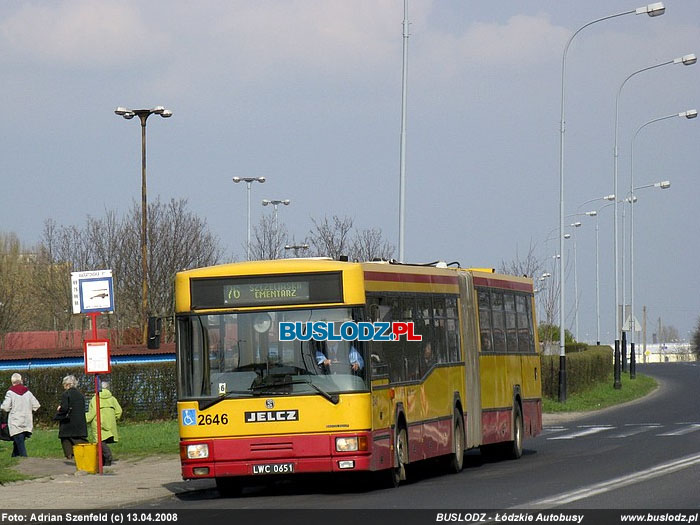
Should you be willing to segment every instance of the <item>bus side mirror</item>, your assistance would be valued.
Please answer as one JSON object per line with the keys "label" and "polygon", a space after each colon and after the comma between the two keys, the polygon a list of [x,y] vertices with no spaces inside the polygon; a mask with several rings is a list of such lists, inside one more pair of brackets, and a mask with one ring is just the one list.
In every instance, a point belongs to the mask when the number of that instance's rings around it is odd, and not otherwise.
{"label": "bus side mirror", "polygon": [[147,349],[160,349],[161,334],[162,322],[162,318],[158,317],[148,317],[148,328]]}

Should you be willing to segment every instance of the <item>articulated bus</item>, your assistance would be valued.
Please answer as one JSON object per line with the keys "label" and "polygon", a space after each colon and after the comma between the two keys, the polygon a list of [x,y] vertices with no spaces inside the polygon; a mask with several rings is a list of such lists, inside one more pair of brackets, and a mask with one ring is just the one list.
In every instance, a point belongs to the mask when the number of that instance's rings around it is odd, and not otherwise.
{"label": "articulated bus", "polygon": [[[235,263],[181,272],[175,276],[178,410],[182,475],[184,479],[214,478],[221,493],[236,494],[250,479],[313,473],[368,472],[391,487],[406,479],[406,464],[440,456],[444,461],[432,462],[453,473],[462,470],[465,450],[477,447],[515,459],[521,457],[524,438],[541,432],[541,375],[532,280],[498,274],[489,269],[460,269],[441,264],[417,265],[377,262],[356,263],[326,259],[292,259]],[[322,339],[350,339],[358,331],[348,330],[342,338],[333,331],[350,323],[365,328],[355,340],[326,341]],[[398,338],[383,332],[386,327],[399,326]],[[331,344],[341,353],[331,359],[328,351]],[[296,327],[296,337],[290,337],[290,327]]]}

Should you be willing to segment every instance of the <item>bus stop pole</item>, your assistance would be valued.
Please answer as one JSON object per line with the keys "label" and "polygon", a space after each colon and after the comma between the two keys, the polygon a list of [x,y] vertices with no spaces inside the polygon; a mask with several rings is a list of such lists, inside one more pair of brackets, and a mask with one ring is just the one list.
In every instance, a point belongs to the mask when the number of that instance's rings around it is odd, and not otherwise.
{"label": "bus stop pole", "polygon": [[[98,473],[103,474],[102,450],[101,435],[101,418],[100,399],[99,394],[101,390],[99,374],[95,374],[94,378],[95,392],[96,422],[97,459],[98,465]],[[98,340],[97,319],[100,314],[99,312],[92,312],[90,315],[92,323],[92,330],[93,340]]]}

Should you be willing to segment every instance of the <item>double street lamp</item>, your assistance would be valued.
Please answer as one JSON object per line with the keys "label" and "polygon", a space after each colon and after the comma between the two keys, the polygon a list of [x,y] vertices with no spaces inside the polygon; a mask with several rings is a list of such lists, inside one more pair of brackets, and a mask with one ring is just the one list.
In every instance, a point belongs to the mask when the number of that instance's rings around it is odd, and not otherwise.
{"label": "double street lamp", "polygon": [[274,206],[274,222],[275,232],[278,228],[278,206],[281,204],[287,206],[292,202],[288,199],[262,199],[262,205],[265,206],[271,205]]}
{"label": "double street lamp", "polygon": [[246,252],[247,260],[250,260],[251,230],[251,203],[250,196],[251,184],[254,182],[264,183],[267,179],[264,177],[244,177],[242,178],[237,176],[232,179],[234,183],[245,182],[247,187],[247,233]]}
{"label": "double street lamp", "polygon": [[646,14],[652,17],[661,15],[666,11],[663,2],[657,2],[636,9],[611,15],[594,20],[582,26],[572,34],[565,46],[562,58],[561,89],[560,141],[560,258],[559,263],[560,277],[560,337],[559,402],[566,402],[566,377],[564,303],[564,215],[564,146],[565,124],[564,112],[565,104],[565,75],[566,57],[571,43],[577,34],[586,28],[596,23],[629,14]]}
{"label": "double street lamp", "polygon": [[146,122],[149,116],[155,114],[159,115],[164,118],[168,118],[172,116],[172,112],[162,106],[157,106],[150,109],[140,109],[134,110],[124,107],[118,107],[114,110],[116,114],[128,120],[133,119],[136,115],[140,119],[142,131],[142,180],[141,203],[142,218],[141,219],[141,241],[142,275],[142,309],[143,323],[142,344],[148,344],[148,272],[147,249],[147,204],[146,181]]}

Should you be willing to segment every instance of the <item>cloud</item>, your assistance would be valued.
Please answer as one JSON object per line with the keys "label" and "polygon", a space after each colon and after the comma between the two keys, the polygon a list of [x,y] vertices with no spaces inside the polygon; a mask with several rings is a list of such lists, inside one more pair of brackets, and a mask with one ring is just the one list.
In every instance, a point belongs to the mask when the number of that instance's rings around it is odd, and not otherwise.
{"label": "cloud", "polygon": [[168,45],[168,38],[166,34],[144,20],[142,10],[122,2],[81,0],[76,2],[50,3],[46,5],[24,4],[0,23],[0,39],[5,50],[19,59],[36,61],[57,66],[100,68],[131,61],[148,59],[163,52]]}
{"label": "cloud", "polygon": [[568,29],[553,25],[548,15],[516,15],[511,17],[504,23],[472,23],[462,35],[443,33],[437,33],[424,37],[425,45],[419,49],[420,59],[427,64],[439,65],[443,76],[449,77],[457,75],[466,69],[486,67],[490,70],[503,70],[507,68],[528,68],[533,66],[551,63],[555,54],[559,54],[570,33]]}

